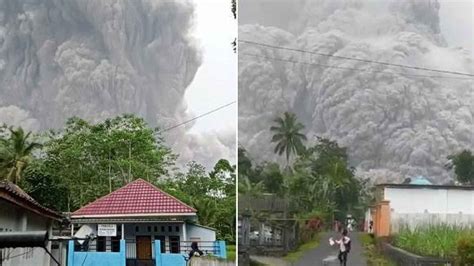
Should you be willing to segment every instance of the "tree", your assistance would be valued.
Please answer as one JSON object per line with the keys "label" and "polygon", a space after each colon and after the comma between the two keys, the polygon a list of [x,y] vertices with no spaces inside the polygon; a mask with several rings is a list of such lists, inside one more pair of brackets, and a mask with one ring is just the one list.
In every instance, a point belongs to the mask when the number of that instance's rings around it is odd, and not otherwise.
{"label": "tree", "polygon": [[295,161],[293,174],[290,185],[290,194],[296,208],[301,212],[319,211],[325,213],[338,216],[352,212],[361,204],[362,183],[353,175],[354,169],[348,164],[348,157],[345,148],[338,145],[337,142],[318,137],[315,145],[308,148],[306,152]]}
{"label": "tree", "polygon": [[253,197],[257,197],[263,193],[264,191],[264,185],[262,181],[257,183],[256,184],[251,182],[248,177],[244,177],[240,178],[239,176],[239,185],[238,190],[239,188],[239,194],[246,197],[248,196]]}
{"label": "tree", "polygon": [[236,0],[231,0],[231,11],[234,17],[235,20],[237,17],[237,5]]}
{"label": "tree", "polygon": [[[143,178],[155,184],[158,178],[167,174],[168,168],[174,165],[175,156],[165,144],[158,131],[149,127],[143,119],[130,115],[125,115],[94,124],[78,118],[69,119],[65,127],[61,130],[47,134],[43,149],[42,166],[35,171],[36,176],[45,176],[62,183],[68,194],[63,196],[68,199],[67,209],[62,204],[57,206],[61,211],[72,211],[120,187],[137,178]],[[36,180],[32,176],[30,180]]]}
{"label": "tree", "polygon": [[239,177],[244,177],[244,176],[248,177],[251,175],[252,167],[252,163],[251,159],[247,156],[247,151],[242,147],[238,147],[238,171]]}
{"label": "tree", "polygon": [[260,173],[260,178],[262,181],[266,191],[270,193],[274,193],[276,194],[283,195],[285,188],[285,178],[284,173],[280,170],[280,166],[276,163],[265,162],[262,166],[262,170]]}
{"label": "tree", "polygon": [[450,161],[446,167],[449,169],[453,169],[457,179],[460,183],[465,184],[474,185],[474,156],[470,150],[464,150],[458,153],[448,156],[449,161]]}
{"label": "tree", "polygon": [[271,142],[275,142],[277,143],[275,147],[274,152],[281,156],[285,152],[286,155],[287,165],[289,165],[289,159],[292,154],[302,154],[305,148],[302,142],[306,140],[306,136],[302,133],[300,131],[304,129],[304,125],[298,122],[295,114],[287,112],[285,112],[282,117],[277,117],[274,121],[277,125],[270,128],[271,131],[274,132]]}
{"label": "tree", "polygon": [[0,177],[2,176],[6,179],[14,183],[19,183],[21,180],[23,171],[27,166],[31,159],[33,150],[41,147],[41,144],[30,141],[31,132],[26,133],[21,127],[14,130],[12,126],[9,130],[9,138],[0,138]]}
{"label": "tree", "polygon": [[165,188],[167,192],[182,200],[196,209],[198,217],[199,223],[206,226],[214,227],[217,231],[217,236],[221,239],[227,240],[233,242],[235,241],[235,215],[236,201],[235,172],[235,166],[230,164],[227,160],[222,159],[217,162],[212,171],[206,174],[206,169],[201,165],[195,162],[188,163],[186,173],[180,173],[173,179],[166,180],[161,187]]}

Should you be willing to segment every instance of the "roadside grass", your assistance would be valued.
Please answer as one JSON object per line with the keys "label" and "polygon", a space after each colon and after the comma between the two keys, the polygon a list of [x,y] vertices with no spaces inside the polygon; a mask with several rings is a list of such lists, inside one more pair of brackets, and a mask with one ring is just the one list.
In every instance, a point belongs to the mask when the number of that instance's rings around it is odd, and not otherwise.
{"label": "roadside grass", "polygon": [[421,226],[411,230],[406,227],[400,229],[398,234],[394,238],[394,245],[398,247],[422,256],[426,256],[442,258],[455,258],[457,254],[457,246],[459,239],[467,235],[474,235],[474,230],[457,226],[442,224],[440,225],[431,225]]}
{"label": "roadside grass", "polygon": [[235,262],[236,258],[236,246],[234,245],[227,245],[227,259],[228,261],[232,261]]}
{"label": "roadside grass", "polygon": [[299,260],[303,255],[305,252],[315,248],[319,246],[320,240],[319,235],[314,238],[314,239],[307,242],[301,245],[294,251],[288,253],[287,255],[283,257],[283,259],[289,262],[295,262]]}
{"label": "roadside grass", "polygon": [[376,247],[375,240],[370,234],[365,233],[360,235],[360,240],[364,248],[364,252],[365,256],[367,259],[367,265],[372,266],[395,266],[397,265],[386,258],[381,254],[378,252]]}
{"label": "roadside grass", "polygon": [[250,266],[269,266],[266,264],[264,264],[256,261],[250,260]]}

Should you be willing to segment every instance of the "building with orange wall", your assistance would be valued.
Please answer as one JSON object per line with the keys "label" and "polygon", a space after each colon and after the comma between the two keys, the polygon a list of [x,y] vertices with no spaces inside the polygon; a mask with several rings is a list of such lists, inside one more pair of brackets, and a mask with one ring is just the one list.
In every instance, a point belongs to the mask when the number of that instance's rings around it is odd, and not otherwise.
{"label": "building with orange wall", "polygon": [[397,232],[403,226],[407,226],[411,228],[427,224],[447,224],[469,226],[474,226],[474,186],[435,185],[427,184],[381,184],[376,186],[375,204],[366,212],[367,228],[371,219],[374,223],[373,232],[376,236],[387,236]]}

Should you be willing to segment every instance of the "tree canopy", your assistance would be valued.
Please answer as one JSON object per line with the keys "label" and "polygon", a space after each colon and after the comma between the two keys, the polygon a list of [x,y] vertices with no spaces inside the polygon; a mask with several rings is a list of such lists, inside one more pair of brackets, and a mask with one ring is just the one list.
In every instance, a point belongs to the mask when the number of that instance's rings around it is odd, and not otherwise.
{"label": "tree canopy", "polygon": [[[7,138],[0,138],[0,176],[14,183],[20,182],[22,178],[24,169],[26,168],[31,160],[32,152],[36,149],[42,146],[38,143],[34,142],[30,140],[31,132],[26,133],[22,128],[15,129],[11,126],[6,134]],[[4,135],[6,126],[4,124],[2,131]]]}
{"label": "tree canopy", "polygon": [[296,154],[298,155],[304,152],[305,147],[302,142],[306,140],[306,136],[300,132],[304,129],[304,125],[297,121],[296,115],[293,113],[285,112],[282,117],[277,117],[274,121],[275,125],[269,128],[274,134],[271,141],[276,143],[275,150],[273,151],[279,155],[286,154],[286,158],[288,165],[291,154]]}
{"label": "tree canopy", "polygon": [[447,157],[451,161],[447,166],[448,169],[454,169],[454,172],[458,181],[463,184],[474,185],[474,156],[470,150],[464,150],[460,152]]}
{"label": "tree canopy", "polygon": [[[207,172],[203,166],[195,162],[190,162],[184,172],[175,166],[177,156],[165,143],[158,128],[152,128],[141,118],[131,115],[123,115],[96,123],[91,123],[79,118],[70,118],[63,128],[35,135],[25,132],[21,129],[9,129],[5,126],[0,129],[0,177],[19,176],[16,180],[23,189],[44,206],[60,211],[74,211],[88,203],[138,178],[143,178],[197,209],[199,224],[216,228],[218,237],[230,241],[235,241],[235,202],[236,198],[235,183],[236,179],[235,166],[224,159],[219,160],[211,171]],[[19,161],[26,162],[19,166]]]}

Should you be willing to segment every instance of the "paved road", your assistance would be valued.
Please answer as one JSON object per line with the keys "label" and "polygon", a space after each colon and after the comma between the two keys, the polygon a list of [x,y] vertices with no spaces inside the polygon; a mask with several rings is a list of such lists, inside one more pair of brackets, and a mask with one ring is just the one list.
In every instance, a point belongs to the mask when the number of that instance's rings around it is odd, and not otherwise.
{"label": "paved road", "polygon": [[[322,233],[320,243],[318,247],[312,250],[306,252],[300,260],[296,264],[296,266],[316,266],[323,265],[323,260],[328,258],[333,257],[337,258],[338,250],[336,246],[330,246],[328,238],[332,237],[335,239],[340,236],[337,233],[331,232],[329,233]],[[363,255],[363,248],[360,242],[359,237],[359,233],[353,232],[348,235],[351,239],[351,250],[348,256],[347,266],[367,266],[366,261]],[[339,265],[339,263],[335,264],[327,264],[330,265]]]}
{"label": "paved road", "polygon": [[250,258],[254,261],[267,265],[276,266],[290,266],[292,265],[281,258],[274,257],[260,256],[250,256]]}

